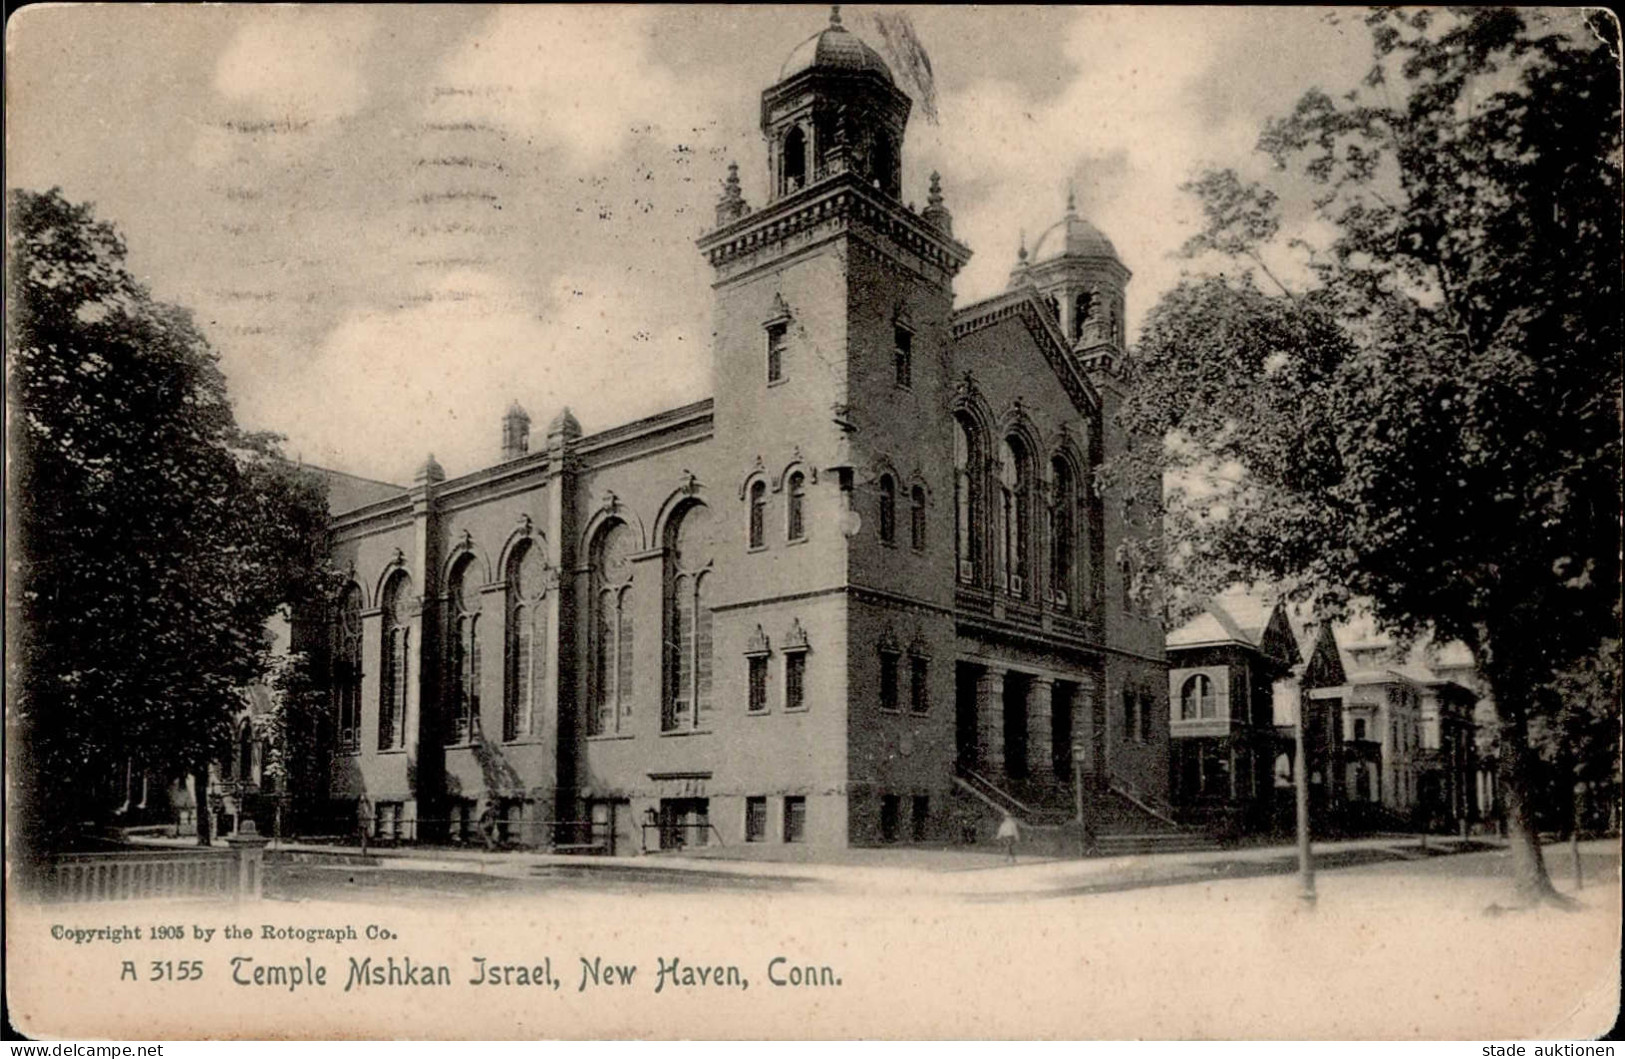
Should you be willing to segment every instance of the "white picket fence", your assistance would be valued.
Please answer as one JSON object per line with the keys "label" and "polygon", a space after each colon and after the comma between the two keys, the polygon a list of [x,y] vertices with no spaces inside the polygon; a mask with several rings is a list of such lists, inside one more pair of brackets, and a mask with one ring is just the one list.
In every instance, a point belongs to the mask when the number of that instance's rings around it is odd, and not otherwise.
{"label": "white picket fence", "polygon": [[262,891],[263,851],[256,846],[219,850],[198,848],[66,854],[51,858],[41,869],[39,892],[43,900],[69,903],[130,900],[200,900],[257,897]]}

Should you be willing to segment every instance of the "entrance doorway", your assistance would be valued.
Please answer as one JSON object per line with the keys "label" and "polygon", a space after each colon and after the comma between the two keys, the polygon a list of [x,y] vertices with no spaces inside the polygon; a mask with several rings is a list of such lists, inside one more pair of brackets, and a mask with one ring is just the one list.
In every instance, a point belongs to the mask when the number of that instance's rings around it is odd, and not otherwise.
{"label": "entrance doorway", "polygon": [[588,840],[609,856],[628,855],[636,852],[636,845],[633,834],[633,821],[629,800],[613,799],[593,801],[590,807],[591,835]]}
{"label": "entrance doorway", "polygon": [[1053,686],[1051,706],[1051,766],[1055,779],[1062,784],[1070,784],[1072,780],[1072,747],[1074,736],[1073,702],[1075,685],[1058,681]]}
{"label": "entrance doorway", "polygon": [[980,765],[980,755],[978,751],[978,713],[977,690],[982,671],[980,667],[964,663],[956,663],[955,678],[956,765],[962,769],[978,769]]}
{"label": "entrance doorway", "polygon": [[661,800],[659,814],[660,848],[666,850],[708,845],[710,827],[709,823],[708,798],[676,798]]}
{"label": "entrance doorway", "polygon": [[1022,674],[1008,673],[1004,680],[1003,742],[1005,774],[1012,779],[1026,779],[1030,773],[1028,757],[1028,697],[1032,686],[1030,678]]}

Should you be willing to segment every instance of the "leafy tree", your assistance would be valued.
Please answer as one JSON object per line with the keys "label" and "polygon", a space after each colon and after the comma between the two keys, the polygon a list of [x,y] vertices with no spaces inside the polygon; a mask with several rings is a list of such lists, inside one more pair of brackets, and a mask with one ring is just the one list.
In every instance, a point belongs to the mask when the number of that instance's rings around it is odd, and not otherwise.
{"label": "leafy tree", "polygon": [[1521,899],[1556,899],[1532,831],[1530,721],[1550,711],[1554,678],[1593,654],[1618,623],[1620,480],[1620,323],[1621,197],[1618,32],[1606,13],[1565,31],[1531,10],[1376,10],[1367,16],[1374,62],[1362,84],[1339,98],[1314,90],[1263,130],[1259,145],[1288,175],[1280,190],[1311,189],[1310,219],[1331,234],[1322,246],[1292,237],[1275,187],[1246,183],[1231,171],[1208,172],[1191,184],[1207,220],[1184,252],[1229,262],[1223,273],[1188,277],[1151,311],[1132,365],[1137,385],[1122,414],[1133,435],[1167,442],[1139,446],[1107,470],[1163,520],[1163,536],[1144,557],[1191,598],[1235,580],[1285,582],[1329,617],[1364,596],[1385,628],[1464,642],[1493,691],[1500,714],[1500,769]]}
{"label": "leafy tree", "polygon": [[310,655],[302,652],[280,656],[273,663],[269,676],[272,707],[262,732],[270,746],[270,757],[264,771],[289,814],[283,825],[295,829],[314,823],[327,798],[327,765],[331,751],[328,692]]}
{"label": "leafy tree", "polygon": [[1531,722],[1531,737],[1539,759],[1536,782],[1541,788],[1540,807],[1546,810],[1542,830],[1600,830],[1610,826],[1621,788],[1620,734],[1621,716],[1620,680],[1621,668],[1621,640],[1609,637],[1591,654],[1556,675],[1549,685],[1541,689],[1544,709]]}
{"label": "leafy tree", "polygon": [[224,752],[243,687],[261,677],[269,660],[265,623],[279,605],[309,600],[325,590],[326,507],[322,484],[280,459],[272,436],[238,430],[215,355],[185,310],[155,301],[124,267],[125,245],[115,230],[54,190],[43,194],[15,190],[9,197],[7,353],[9,424],[8,703],[24,810],[47,849],[77,823],[103,816],[92,779],[132,757],[151,767],[196,778],[200,841],[207,842],[207,766]]}

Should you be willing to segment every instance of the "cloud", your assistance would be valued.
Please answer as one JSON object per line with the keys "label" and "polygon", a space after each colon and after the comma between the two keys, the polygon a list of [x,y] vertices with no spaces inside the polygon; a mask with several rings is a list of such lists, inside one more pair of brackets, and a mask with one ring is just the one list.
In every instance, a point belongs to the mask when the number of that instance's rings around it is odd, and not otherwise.
{"label": "cloud", "polygon": [[636,7],[617,6],[582,9],[563,5],[501,7],[445,60],[431,89],[425,116],[436,122],[467,120],[495,123],[518,134],[565,148],[572,163],[588,170],[611,159],[632,136],[657,126],[675,132],[711,125],[717,108],[696,79],[680,78],[658,59],[650,45],[654,14]]}
{"label": "cloud", "polygon": [[[1004,288],[1022,228],[1030,240],[1062,216],[1068,181],[1076,182],[1080,211],[1107,234],[1133,273],[1128,303],[1131,330],[1186,265],[1171,255],[1197,227],[1200,209],[1179,187],[1208,164],[1238,165],[1251,176],[1263,175],[1265,161],[1251,151],[1264,120],[1308,85],[1304,56],[1313,56],[1339,76],[1348,62],[1335,30],[1313,21],[1276,29],[1271,48],[1258,48],[1258,17],[1242,9],[1094,9],[1078,13],[1064,48],[1077,75],[1058,90],[1043,96],[1012,80],[991,75],[943,96],[941,125],[912,127],[907,161],[913,175],[941,169],[958,234],[979,252],[957,282],[961,304]],[[1246,55],[1247,82],[1280,86],[1269,93],[1239,91],[1231,70]]]}
{"label": "cloud", "polygon": [[244,422],[272,424],[289,437],[289,449],[308,461],[402,482],[430,449],[453,476],[487,466],[497,459],[500,418],[509,400],[519,399],[540,427],[567,403],[590,432],[705,395],[709,341],[672,326],[653,329],[626,316],[621,297],[607,279],[579,273],[559,280],[539,307],[509,281],[490,273],[454,269],[399,309],[357,308],[344,317],[306,361],[290,371],[285,357],[261,366],[277,373],[276,383],[239,389],[239,412]]}
{"label": "cloud", "polygon": [[274,126],[296,127],[305,122],[325,122],[356,112],[368,96],[357,57],[364,54],[376,26],[375,13],[354,7],[324,8],[291,7],[265,10],[239,29],[216,65],[215,87],[225,98],[252,115]]}

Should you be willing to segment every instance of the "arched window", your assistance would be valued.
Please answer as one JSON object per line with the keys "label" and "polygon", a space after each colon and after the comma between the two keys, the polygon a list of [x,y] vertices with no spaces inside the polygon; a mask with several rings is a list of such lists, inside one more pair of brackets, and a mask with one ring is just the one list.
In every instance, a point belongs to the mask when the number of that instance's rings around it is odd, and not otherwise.
{"label": "arched window", "polygon": [[911,547],[916,550],[924,550],[926,543],[926,495],[923,487],[916,485],[911,489]]}
{"label": "arched window", "polygon": [[887,133],[879,132],[874,137],[871,155],[871,175],[873,186],[889,194],[896,194],[898,189],[896,150],[892,139]]}
{"label": "arched window", "polygon": [[1011,435],[1000,446],[1000,511],[1001,517],[1000,558],[1007,591],[1012,595],[1025,598],[1028,591],[1029,576],[1031,479],[1030,462],[1020,441]]}
{"label": "arched window", "polygon": [[1198,674],[1189,678],[1183,686],[1181,697],[1180,716],[1182,720],[1211,719],[1217,717],[1217,703],[1212,680],[1204,674]]}
{"label": "arched window", "polygon": [[599,535],[592,553],[592,613],[589,626],[592,638],[592,709],[589,716],[589,734],[602,734],[617,731],[632,714],[634,699],[632,655],[634,644],[634,627],[630,594],[633,578],[631,555],[636,549],[634,533],[623,521],[610,523]]}
{"label": "arched window", "polygon": [[511,741],[538,734],[547,676],[546,666],[547,618],[545,599],[548,589],[545,558],[540,546],[525,540],[514,550],[508,562],[505,598],[507,649],[507,670],[505,683],[503,738]]}
{"label": "arched window", "polygon": [[1089,291],[1081,291],[1076,296],[1073,308],[1073,330],[1072,337],[1074,341],[1082,337],[1083,329],[1089,318],[1094,304],[1094,294]]}
{"label": "arched window", "polygon": [[888,544],[896,543],[896,493],[895,484],[890,475],[882,475],[879,482],[879,533],[881,541]]}
{"label": "arched window", "polygon": [[791,474],[788,485],[787,518],[787,535],[790,540],[800,540],[806,537],[805,516],[805,475],[798,471]]}
{"label": "arched window", "polygon": [[807,174],[806,140],[803,132],[799,126],[791,129],[784,138],[781,156],[782,173],[781,194],[787,194],[805,186]]}
{"label": "arched window", "polygon": [[894,382],[899,388],[912,388],[912,331],[902,326],[894,326]]}
{"label": "arched window", "polygon": [[767,487],[765,482],[758,480],[751,485],[749,493],[749,548],[760,548],[765,546],[765,517]]}
{"label": "arched window", "polygon": [[955,492],[956,552],[959,580],[970,584],[979,581],[981,542],[980,522],[982,509],[981,484],[982,449],[979,436],[972,425],[962,418],[955,418]]}
{"label": "arched window", "polygon": [[479,587],[472,558],[464,558],[455,568],[448,582],[447,642],[447,726],[445,738],[448,743],[464,743],[473,740],[478,733],[480,696],[481,648],[479,637]]}
{"label": "arched window", "polygon": [[381,656],[383,663],[380,697],[378,744],[380,750],[399,749],[405,747],[405,729],[410,669],[411,578],[403,572],[399,572],[389,581],[383,596]]}
{"label": "arched window", "polygon": [[362,665],[361,587],[352,583],[344,591],[340,599],[333,658],[333,686],[336,702],[338,746],[341,751],[350,752],[359,750]]}
{"label": "arched window", "polygon": [[254,762],[254,740],[252,726],[245,722],[240,732],[237,778],[241,783],[246,784],[253,782],[254,778],[253,768]]}
{"label": "arched window", "polygon": [[704,504],[692,503],[674,516],[667,528],[665,594],[666,631],[665,640],[665,703],[662,713],[662,731],[673,731],[704,727],[711,709],[712,687],[712,618],[709,599],[712,561],[712,531],[710,511]]}
{"label": "arched window", "polygon": [[1057,609],[1069,610],[1077,598],[1074,582],[1076,503],[1074,483],[1069,462],[1058,455],[1052,462],[1053,489],[1049,524],[1051,586]]}

